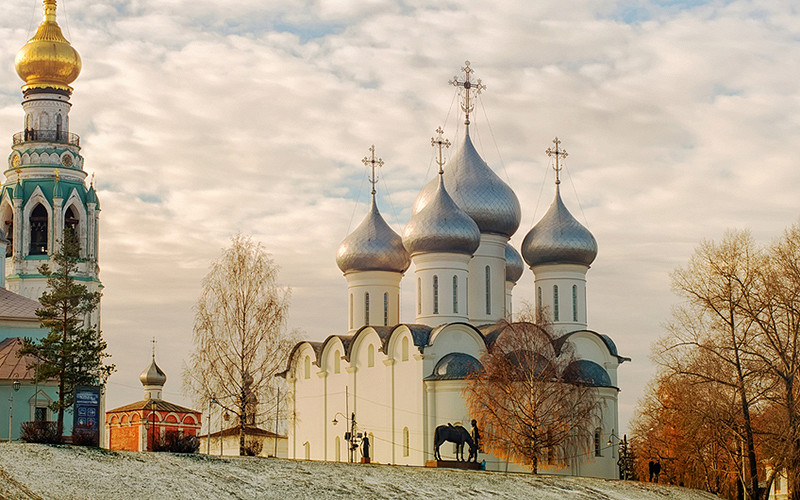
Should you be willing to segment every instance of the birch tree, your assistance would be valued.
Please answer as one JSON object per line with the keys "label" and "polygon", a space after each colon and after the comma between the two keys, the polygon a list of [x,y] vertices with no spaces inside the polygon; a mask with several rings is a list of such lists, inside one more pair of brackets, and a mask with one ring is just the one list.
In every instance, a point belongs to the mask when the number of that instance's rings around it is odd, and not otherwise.
{"label": "birch tree", "polygon": [[524,322],[505,325],[497,339],[481,358],[482,370],[473,373],[468,380],[465,393],[471,416],[483,424],[485,449],[499,458],[529,466],[533,473],[537,473],[539,464],[565,464],[576,455],[588,453],[597,422],[597,395],[595,389],[566,377],[566,369],[574,359],[569,343],[556,343],[544,325]]}
{"label": "birch tree", "polygon": [[232,238],[231,244],[212,265],[202,284],[202,292],[195,307],[194,346],[189,365],[184,368],[184,385],[198,403],[205,406],[213,399],[222,409],[234,415],[239,427],[239,453],[244,456],[246,427],[254,425],[276,414],[278,402],[276,396],[278,382],[274,376],[285,363],[293,342],[292,335],[286,327],[290,290],[277,284],[278,268],[260,243],[254,242],[250,236],[238,235]]}

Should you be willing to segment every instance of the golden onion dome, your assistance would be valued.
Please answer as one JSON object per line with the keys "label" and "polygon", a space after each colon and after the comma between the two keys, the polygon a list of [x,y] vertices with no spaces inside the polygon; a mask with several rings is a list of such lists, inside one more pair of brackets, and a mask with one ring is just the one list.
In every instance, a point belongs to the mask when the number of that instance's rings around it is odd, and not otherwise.
{"label": "golden onion dome", "polygon": [[51,87],[71,91],[69,85],[77,78],[81,70],[81,60],[79,54],[70,44],[63,35],[61,29],[56,21],[56,0],[43,0],[44,18],[33,37],[17,52],[15,63],[16,70],[21,79],[25,81],[23,89]]}

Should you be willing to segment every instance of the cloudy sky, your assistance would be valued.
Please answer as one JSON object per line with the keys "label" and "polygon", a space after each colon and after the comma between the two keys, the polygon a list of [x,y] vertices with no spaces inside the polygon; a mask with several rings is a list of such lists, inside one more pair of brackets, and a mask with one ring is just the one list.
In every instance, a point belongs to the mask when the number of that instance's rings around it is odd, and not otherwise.
{"label": "cloudy sky", "polygon": [[[191,346],[193,307],[210,262],[238,231],[262,241],[281,268],[280,282],[292,288],[291,325],[313,341],[346,330],[346,284],[334,261],[337,245],[367,212],[368,186],[362,159],[372,143],[385,162],[378,187],[381,212],[400,233],[418,190],[434,175],[430,137],[440,124],[453,143],[463,132],[449,81],[467,59],[487,87],[473,117],[475,144],[488,163],[515,189],[523,208],[522,226],[511,242],[516,246],[551,203],[554,181],[544,151],[557,134],[569,153],[563,191],[566,204],[597,238],[600,252],[589,275],[589,327],[613,336],[621,353],[634,359],[620,368],[622,432],[654,368],[648,354],[675,302],[668,273],[685,262],[701,239],[718,239],[727,228],[750,228],[758,241],[768,242],[798,220],[800,138],[800,10],[793,1],[592,0],[578,1],[329,0],[307,1],[60,0],[58,13],[62,29],[83,58],[83,72],[74,85],[71,130],[81,136],[87,171],[95,173],[102,210],[101,234],[102,326],[118,370],[109,383],[108,407],[142,399],[138,375],[148,362],[151,336],[158,337],[158,361],[169,377],[165,396],[176,403],[191,404],[181,393],[180,373]],[[13,69],[14,54],[34,32],[42,14],[40,0],[0,0],[0,134],[8,137],[22,129],[20,82]],[[533,298],[533,276],[528,270],[515,290],[515,307]],[[405,284],[402,320],[413,321],[413,288]]]}

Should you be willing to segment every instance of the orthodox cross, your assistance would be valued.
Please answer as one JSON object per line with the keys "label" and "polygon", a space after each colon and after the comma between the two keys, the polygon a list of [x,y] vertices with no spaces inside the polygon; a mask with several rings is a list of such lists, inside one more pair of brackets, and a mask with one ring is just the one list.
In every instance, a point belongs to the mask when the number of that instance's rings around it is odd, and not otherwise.
{"label": "orthodox cross", "polygon": [[443,173],[443,167],[445,163],[443,156],[443,148],[449,148],[451,144],[449,140],[443,138],[443,131],[441,127],[438,127],[436,131],[437,133],[437,137],[431,139],[432,146],[437,147],[438,145],[438,158],[436,161],[439,166],[439,170],[438,172],[441,176]]}
{"label": "orthodox cross", "polygon": [[157,341],[156,340],[154,335],[151,341],[152,347],[152,355],[153,361],[155,358],[155,350]]}
{"label": "orthodox cross", "polygon": [[555,149],[549,148],[546,150],[546,154],[550,157],[555,156],[555,164],[553,168],[556,173],[556,185],[560,184],[560,179],[559,175],[562,168],[559,164],[559,157],[564,158],[568,156],[567,150],[559,149],[561,142],[557,137],[552,141],[555,145]]}
{"label": "orthodox cross", "polygon": [[95,173],[93,172],[91,176],[90,186],[94,187],[93,186],[95,177]]}
{"label": "orthodox cross", "polygon": [[366,156],[362,159],[362,163],[366,166],[371,166],[371,175],[370,182],[372,185],[371,195],[374,197],[376,193],[375,187],[377,182],[377,178],[375,172],[376,166],[381,167],[384,163],[381,158],[375,159],[375,146],[373,145],[368,149],[371,153],[371,157]]}
{"label": "orthodox cross", "polygon": [[57,169],[53,172],[55,173],[56,181],[57,182],[61,181],[60,180],[60,173],[58,169]]}
{"label": "orthodox cross", "polygon": [[470,125],[469,115],[474,109],[474,104],[471,100],[471,90],[475,90],[476,94],[480,94],[487,87],[481,83],[481,79],[479,79],[475,82],[471,81],[471,74],[475,72],[470,66],[470,62],[467,60],[461,70],[464,72],[465,76],[463,81],[458,79],[457,75],[453,77],[453,80],[449,81],[449,84],[464,89],[464,99],[460,106],[466,115],[465,124]]}

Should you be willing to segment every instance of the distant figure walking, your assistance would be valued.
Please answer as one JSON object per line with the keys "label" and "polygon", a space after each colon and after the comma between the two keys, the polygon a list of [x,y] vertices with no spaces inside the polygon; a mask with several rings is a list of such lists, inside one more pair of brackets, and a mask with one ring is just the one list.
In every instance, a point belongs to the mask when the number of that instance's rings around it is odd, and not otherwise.
{"label": "distant figure walking", "polygon": [[653,482],[655,474],[655,462],[651,460],[648,464],[649,478],[649,482]]}
{"label": "distant figure walking", "polygon": [[655,461],[653,471],[654,469],[654,477],[655,481],[654,482],[658,483],[659,481],[659,477],[661,469],[661,465],[660,462],[656,462]]}

